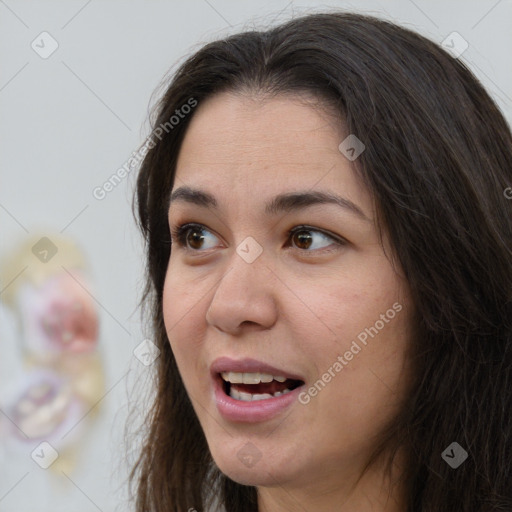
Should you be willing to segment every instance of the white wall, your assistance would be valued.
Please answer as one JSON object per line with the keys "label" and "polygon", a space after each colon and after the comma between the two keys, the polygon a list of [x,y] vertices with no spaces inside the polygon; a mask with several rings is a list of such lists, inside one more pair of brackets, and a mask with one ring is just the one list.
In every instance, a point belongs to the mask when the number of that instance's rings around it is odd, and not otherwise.
{"label": "white wall", "polygon": [[[456,30],[470,43],[462,58],[483,82],[510,121],[512,117],[512,68],[510,64],[512,5],[511,0],[399,0],[319,3],[311,1],[199,0],[180,1],[104,0],[55,1],[43,0],[0,0],[0,256],[29,233],[63,231],[81,242],[91,262],[96,298],[101,305],[101,350],[105,363],[107,394],[100,404],[102,411],[87,439],[71,483],[64,475],[53,475],[35,465],[28,453],[0,461],[0,512],[73,511],[77,512],[126,510],[121,443],[131,383],[125,376],[129,368],[142,373],[147,370],[134,359],[132,351],[143,338],[136,308],[142,281],[141,244],[129,209],[135,176],[131,175],[100,202],[91,193],[124,163],[148,133],[147,116],[151,95],[168,69],[206,41],[273,19],[285,21],[294,13],[337,6],[389,17],[439,42]],[[13,319],[3,308],[0,313],[0,386],[7,386],[21,369]],[[31,47],[31,43],[43,30],[49,32],[60,46],[47,60],[40,57]]]}

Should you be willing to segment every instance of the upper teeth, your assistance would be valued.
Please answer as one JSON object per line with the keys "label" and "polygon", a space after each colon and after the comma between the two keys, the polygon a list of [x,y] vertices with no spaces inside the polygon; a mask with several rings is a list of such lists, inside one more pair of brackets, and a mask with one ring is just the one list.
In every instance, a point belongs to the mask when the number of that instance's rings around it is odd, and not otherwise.
{"label": "upper teeth", "polygon": [[255,384],[264,383],[269,383],[273,380],[280,382],[284,382],[288,379],[283,376],[274,376],[269,374],[261,373],[251,373],[229,372],[222,372],[221,375],[224,380],[231,383]]}

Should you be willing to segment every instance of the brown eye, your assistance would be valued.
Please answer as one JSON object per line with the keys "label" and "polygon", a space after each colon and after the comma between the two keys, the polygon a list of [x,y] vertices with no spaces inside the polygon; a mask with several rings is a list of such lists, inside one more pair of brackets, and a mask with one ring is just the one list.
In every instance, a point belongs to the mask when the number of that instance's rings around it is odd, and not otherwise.
{"label": "brown eye", "polygon": [[[289,231],[289,236],[293,243],[293,244],[297,249],[309,252],[321,251],[333,245],[345,245],[344,241],[328,234],[322,231],[304,226],[299,226]],[[319,240],[321,244],[322,239],[331,243],[324,244],[319,247]],[[316,242],[317,246],[312,249],[311,248]]]}
{"label": "brown eye", "polygon": [[203,234],[206,233],[212,233],[201,225],[191,224],[184,224],[172,230],[173,243],[176,242],[178,246],[182,247],[187,250],[198,252],[206,249],[202,246],[208,237]]}
{"label": "brown eye", "polygon": [[190,247],[191,247],[195,250],[199,250],[201,244],[204,240],[204,236],[200,234],[202,230],[194,228],[190,228],[186,231],[185,236],[185,240],[189,242]]}
{"label": "brown eye", "polygon": [[295,242],[297,247],[301,249],[307,249],[311,246],[313,237],[311,235],[308,230],[301,230],[303,231],[298,231],[294,233],[293,232],[292,239],[296,241]]}

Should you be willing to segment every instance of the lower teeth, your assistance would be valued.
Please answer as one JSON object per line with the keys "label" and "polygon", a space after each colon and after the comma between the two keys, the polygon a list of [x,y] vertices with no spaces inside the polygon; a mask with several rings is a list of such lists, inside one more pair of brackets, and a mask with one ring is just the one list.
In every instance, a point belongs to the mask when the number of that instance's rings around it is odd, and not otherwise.
{"label": "lower teeth", "polygon": [[231,386],[229,394],[231,398],[242,401],[256,401],[261,400],[278,397],[288,393],[292,390],[288,389],[285,389],[281,392],[276,392],[273,394],[266,393],[264,394],[253,394],[240,391],[235,389]]}

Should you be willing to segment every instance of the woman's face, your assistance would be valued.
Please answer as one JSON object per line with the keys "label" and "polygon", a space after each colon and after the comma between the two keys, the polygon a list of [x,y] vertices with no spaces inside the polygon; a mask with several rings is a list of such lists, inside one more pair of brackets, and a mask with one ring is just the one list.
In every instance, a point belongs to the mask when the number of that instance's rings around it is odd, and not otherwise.
{"label": "woman's face", "polygon": [[[181,375],[217,466],[232,479],[247,485],[303,489],[310,486],[327,491],[357,476],[376,442],[376,436],[396,414],[406,389],[405,352],[408,344],[411,309],[406,283],[395,271],[379,243],[371,196],[356,176],[352,162],[337,148],[347,136],[324,112],[294,97],[259,99],[224,92],[200,104],[187,131],[178,160],[169,217],[170,229],[192,222],[179,241],[175,234],[164,287],[163,308],[166,329]],[[341,197],[339,203],[321,200],[324,195]]]}

